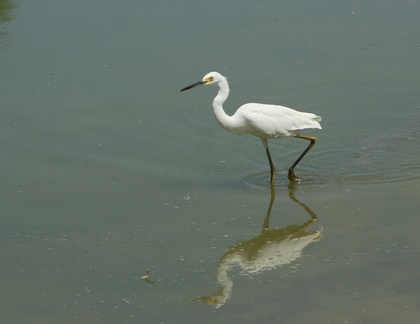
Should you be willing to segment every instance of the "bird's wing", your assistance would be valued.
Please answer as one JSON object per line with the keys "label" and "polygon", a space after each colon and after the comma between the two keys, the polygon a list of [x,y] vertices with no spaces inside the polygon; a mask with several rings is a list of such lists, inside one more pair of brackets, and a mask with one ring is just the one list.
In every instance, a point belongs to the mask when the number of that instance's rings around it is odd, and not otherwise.
{"label": "bird's wing", "polygon": [[321,118],[315,114],[302,112],[297,111],[283,106],[250,103],[240,107],[241,111],[241,114],[252,133],[257,136],[261,137],[274,138],[291,136],[295,136],[298,131],[308,128],[321,128],[319,122]]}

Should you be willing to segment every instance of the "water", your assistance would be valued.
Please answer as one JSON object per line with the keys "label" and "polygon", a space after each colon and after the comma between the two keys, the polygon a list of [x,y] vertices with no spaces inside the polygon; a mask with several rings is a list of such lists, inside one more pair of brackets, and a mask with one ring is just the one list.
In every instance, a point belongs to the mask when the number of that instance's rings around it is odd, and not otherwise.
{"label": "water", "polygon": [[[312,4],[307,2],[247,1],[238,4],[188,1],[157,2],[153,1],[79,1],[70,3],[49,1],[0,1],[2,193],[1,232],[2,323],[275,323],[416,323],[419,316],[418,262],[419,130],[419,3],[407,1],[355,2],[339,3],[325,0]],[[323,116],[322,129],[305,132],[318,138],[317,144],[295,170],[304,181],[289,187],[285,172],[307,143],[293,138],[269,142],[278,171],[274,193],[269,187],[269,167],[259,140],[251,136],[237,136],[222,130],[213,117],[210,105],[217,89],[204,87],[179,94],[179,90],[214,69],[228,76],[232,92],[225,109],[230,113],[245,102],[277,103]],[[148,280],[139,279],[151,267]]]}

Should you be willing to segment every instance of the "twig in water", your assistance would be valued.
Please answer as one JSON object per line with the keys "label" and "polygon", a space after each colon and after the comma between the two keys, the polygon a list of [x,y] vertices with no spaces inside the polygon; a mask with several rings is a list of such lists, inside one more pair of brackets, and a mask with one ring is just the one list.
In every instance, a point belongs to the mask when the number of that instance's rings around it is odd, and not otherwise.
{"label": "twig in water", "polygon": [[149,273],[154,267],[155,266],[151,266],[145,273],[144,275],[139,278],[142,279],[148,279],[149,277]]}

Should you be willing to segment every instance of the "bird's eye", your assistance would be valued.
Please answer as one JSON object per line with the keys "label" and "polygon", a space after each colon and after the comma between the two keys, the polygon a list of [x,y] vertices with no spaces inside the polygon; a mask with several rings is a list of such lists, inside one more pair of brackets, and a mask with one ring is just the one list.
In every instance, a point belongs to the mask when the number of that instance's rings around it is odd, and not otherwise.
{"label": "bird's eye", "polygon": [[211,83],[214,79],[214,77],[209,77],[208,79]]}

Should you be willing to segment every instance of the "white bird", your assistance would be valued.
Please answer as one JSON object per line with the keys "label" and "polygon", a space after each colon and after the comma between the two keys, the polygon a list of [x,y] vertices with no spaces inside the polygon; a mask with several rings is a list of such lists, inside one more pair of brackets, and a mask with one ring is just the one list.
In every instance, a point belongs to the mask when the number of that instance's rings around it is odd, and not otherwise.
{"label": "white bird", "polygon": [[310,144],[291,166],[288,171],[288,178],[291,182],[300,181],[294,171],[296,166],[311,148],[315,145],[316,137],[304,136],[299,134],[303,129],[312,128],[322,129],[320,123],[321,117],[312,113],[300,112],[283,106],[255,103],[247,103],[238,108],[234,115],[230,116],[226,114],[223,108],[223,104],[228,98],[230,89],[226,77],[217,72],[210,72],[204,76],[202,80],[194,83],[180,90],[184,91],[200,85],[217,85],[219,89],[218,93],[213,102],[213,108],[216,118],[223,128],[231,132],[237,134],[252,134],[260,138],[266,151],[271,170],[271,174],[270,183],[273,184],[276,171],[269,151],[267,139],[273,139],[287,137],[294,137],[309,140]]}

